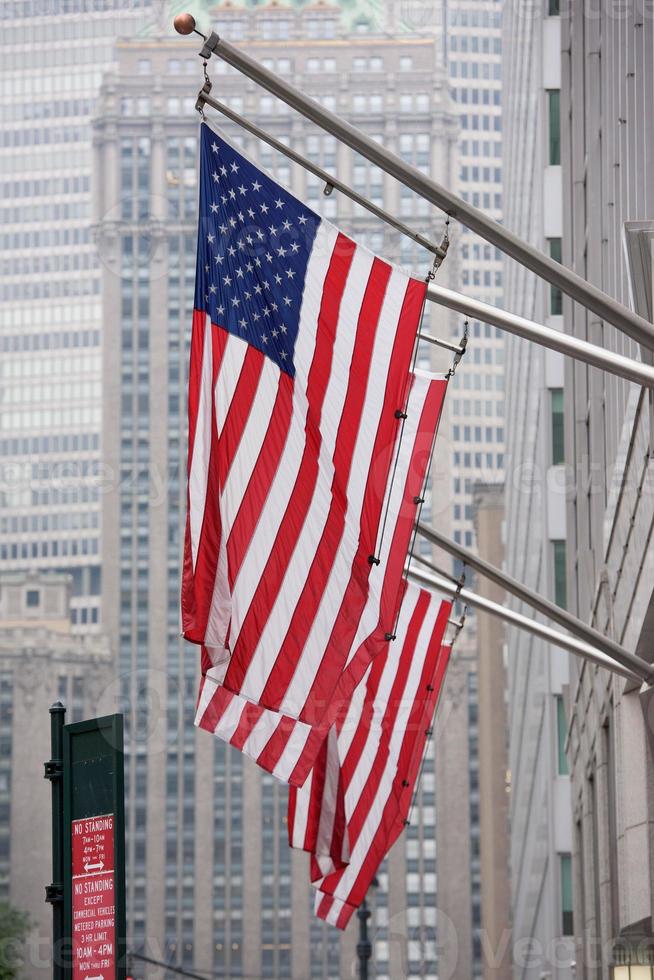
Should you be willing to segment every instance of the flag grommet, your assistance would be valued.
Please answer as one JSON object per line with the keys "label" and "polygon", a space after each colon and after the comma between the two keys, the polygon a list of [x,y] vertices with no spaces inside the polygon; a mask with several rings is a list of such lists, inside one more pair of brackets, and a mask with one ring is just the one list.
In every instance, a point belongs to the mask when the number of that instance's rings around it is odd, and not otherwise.
{"label": "flag grommet", "polygon": [[399,420],[400,419],[404,420],[408,417],[407,414],[399,409],[397,409],[394,414],[394,417]]}
{"label": "flag grommet", "polygon": [[388,633],[389,632],[385,633],[385,640],[388,642],[392,641],[396,639],[396,634]]}
{"label": "flag grommet", "polygon": [[374,555],[369,555],[368,558],[368,562],[371,566],[376,565],[380,565],[380,559]]}

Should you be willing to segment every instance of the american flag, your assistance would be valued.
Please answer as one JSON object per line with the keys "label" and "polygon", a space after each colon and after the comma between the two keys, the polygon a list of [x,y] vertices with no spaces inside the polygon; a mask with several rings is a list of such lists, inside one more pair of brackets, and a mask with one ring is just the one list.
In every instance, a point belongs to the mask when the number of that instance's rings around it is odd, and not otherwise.
{"label": "american flag", "polygon": [[291,845],[311,853],[311,879],[317,890],[315,905],[316,915],[343,929],[362,900],[384,857],[402,832],[407,821],[425,747],[450,654],[450,647],[442,643],[451,609],[451,603],[409,583],[402,605],[398,631],[401,642],[393,644],[370,664],[363,682],[357,687],[346,714],[332,727],[304,787],[290,789],[288,826]]}
{"label": "american flag", "polygon": [[[188,501],[182,591],[182,629],[186,638],[203,646],[203,667],[225,690],[310,726],[320,723],[340,681],[366,605],[371,577],[385,571],[376,567],[387,487],[407,396],[410,362],[425,295],[425,283],[382,261],[311,211],[204,124],[201,130],[199,234],[189,382],[189,446]],[[396,572],[396,588],[402,577],[403,555]],[[381,632],[393,632],[391,616]]]}
{"label": "american flag", "polygon": [[319,724],[310,725],[250,702],[242,696],[230,692],[220,683],[221,672],[210,668],[202,679],[195,724],[228,742],[255,760],[257,764],[291,785],[301,786],[314,765],[331,725],[348,706],[353,691],[361,681],[371,660],[389,649],[383,624],[396,623],[402,591],[400,582],[413,530],[417,508],[445,395],[446,381],[412,374],[406,409],[407,418],[397,452],[394,478],[390,478],[384,505],[387,513],[387,527],[379,553],[379,574],[372,574],[367,598],[351,648],[347,651],[346,664],[330,706]]}

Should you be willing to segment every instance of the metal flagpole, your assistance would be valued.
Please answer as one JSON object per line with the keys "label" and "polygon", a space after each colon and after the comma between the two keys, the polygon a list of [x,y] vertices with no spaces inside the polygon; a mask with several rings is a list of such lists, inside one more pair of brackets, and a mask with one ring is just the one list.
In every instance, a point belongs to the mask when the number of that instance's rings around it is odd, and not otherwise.
{"label": "metal flagpole", "polygon": [[577,618],[553,602],[539,595],[497,568],[433,529],[418,522],[416,532],[433,544],[441,548],[521,600],[601,651],[649,684],[654,683],[654,666],[636,655],[628,651],[611,639]]}
{"label": "metal flagpole", "polygon": [[428,285],[427,300],[461,313],[470,318],[494,325],[506,331],[607,371],[650,388],[654,387],[654,367],[589,343],[578,338],[461,294],[432,282]]}
{"label": "metal flagpole", "polygon": [[501,619],[508,624],[530,633],[576,655],[633,681],[642,682],[640,676],[589,644],[572,636],[568,636],[550,627],[464,588],[445,578],[433,564],[414,553],[413,559],[428,567],[434,574],[428,574],[414,567],[409,569],[408,575],[418,583],[460,599],[466,604],[477,608]]}
{"label": "metal flagpole", "polygon": [[200,51],[200,56],[207,60],[213,53],[232,66],[405,185],[506,253],[641,344],[654,350],[654,325],[630,310],[561,264],[547,256],[391,152],[384,146],[331,112],[212,31]]}
{"label": "metal flagpole", "polygon": [[[495,325],[506,331],[567,355],[618,376],[654,389],[654,367],[594,345],[585,341],[461,294],[431,282],[427,291],[427,300],[458,312],[472,319]],[[240,126],[316,176],[325,183],[326,189],[335,189],[435,255],[442,259],[444,250],[421,234],[413,232],[407,225],[370,201],[352,188],[219,101],[209,95],[206,87],[199,93],[197,105],[209,105]],[[460,347],[422,333],[421,339],[458,352]]]}

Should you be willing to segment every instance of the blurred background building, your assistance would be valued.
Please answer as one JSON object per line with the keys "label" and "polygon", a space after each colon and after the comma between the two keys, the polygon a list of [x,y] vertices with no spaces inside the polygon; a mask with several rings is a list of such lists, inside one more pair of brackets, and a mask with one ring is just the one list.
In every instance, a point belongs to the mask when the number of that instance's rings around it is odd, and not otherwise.
{"label": "blurred background building", "polygon": [[67,705],[66,721],[77,721],[95,714],[97,707],[111,690],[114,676],[113,660],[108,640],[104,635],[74,636],[71,620],[72,576],[48,571],[10,572],[0,571],[0,900],[30,913],[32,930],[28,938],[22,974],[33,979],[51,973],[51,907],[44,902],[45,885],[51,881],[51,818],[49,804],[49,784],[43,780],[43,765],[51,756],[48,708],[58,699]]}
{"label": "blurred background building", "polygon": [[[646,168],[654,150],[654,130],[651,117],[654,22],[638,4],[630,5],[619,18],[606,9],[586,19],[574,3],[561,10],[561,156],[563,179],[563,261],[575,271],[652,321],[652,237],[654,233],[654,188]],[[578,661],[570,666],[568,751],[573,811],[574,928],[577,945],[577,978],[585,979],[609,973],[614,938],[620,937],[627,948],[645,938],[653,947],[654,839],[652,713],[643,716],[637,686]],[[654,578],[651,543],[654,509],[652,492],[652,421],[650,395],[642,388],[570,361],[565,368],[565,458],[570,470],[567,486],[567,598],[572,611],[651,663]],[[564,297],[563,313],[566,330],[606,348],[651,362],[652,354]]]}

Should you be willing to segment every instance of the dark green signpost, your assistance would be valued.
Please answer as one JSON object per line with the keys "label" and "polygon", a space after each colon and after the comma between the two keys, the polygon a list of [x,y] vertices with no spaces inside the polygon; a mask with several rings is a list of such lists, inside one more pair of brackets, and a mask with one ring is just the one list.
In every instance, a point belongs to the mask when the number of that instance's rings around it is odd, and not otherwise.
{"label": "dark green signpost", "polygon": [[64,725],[64,705],[56,704],[50,709],[52,721],[52,758],[46,765],[46,776],[53,784],[53,882],[46,890],[46,899],[53,904],[53,980],[126,980],[123,718],[118,714]]}

